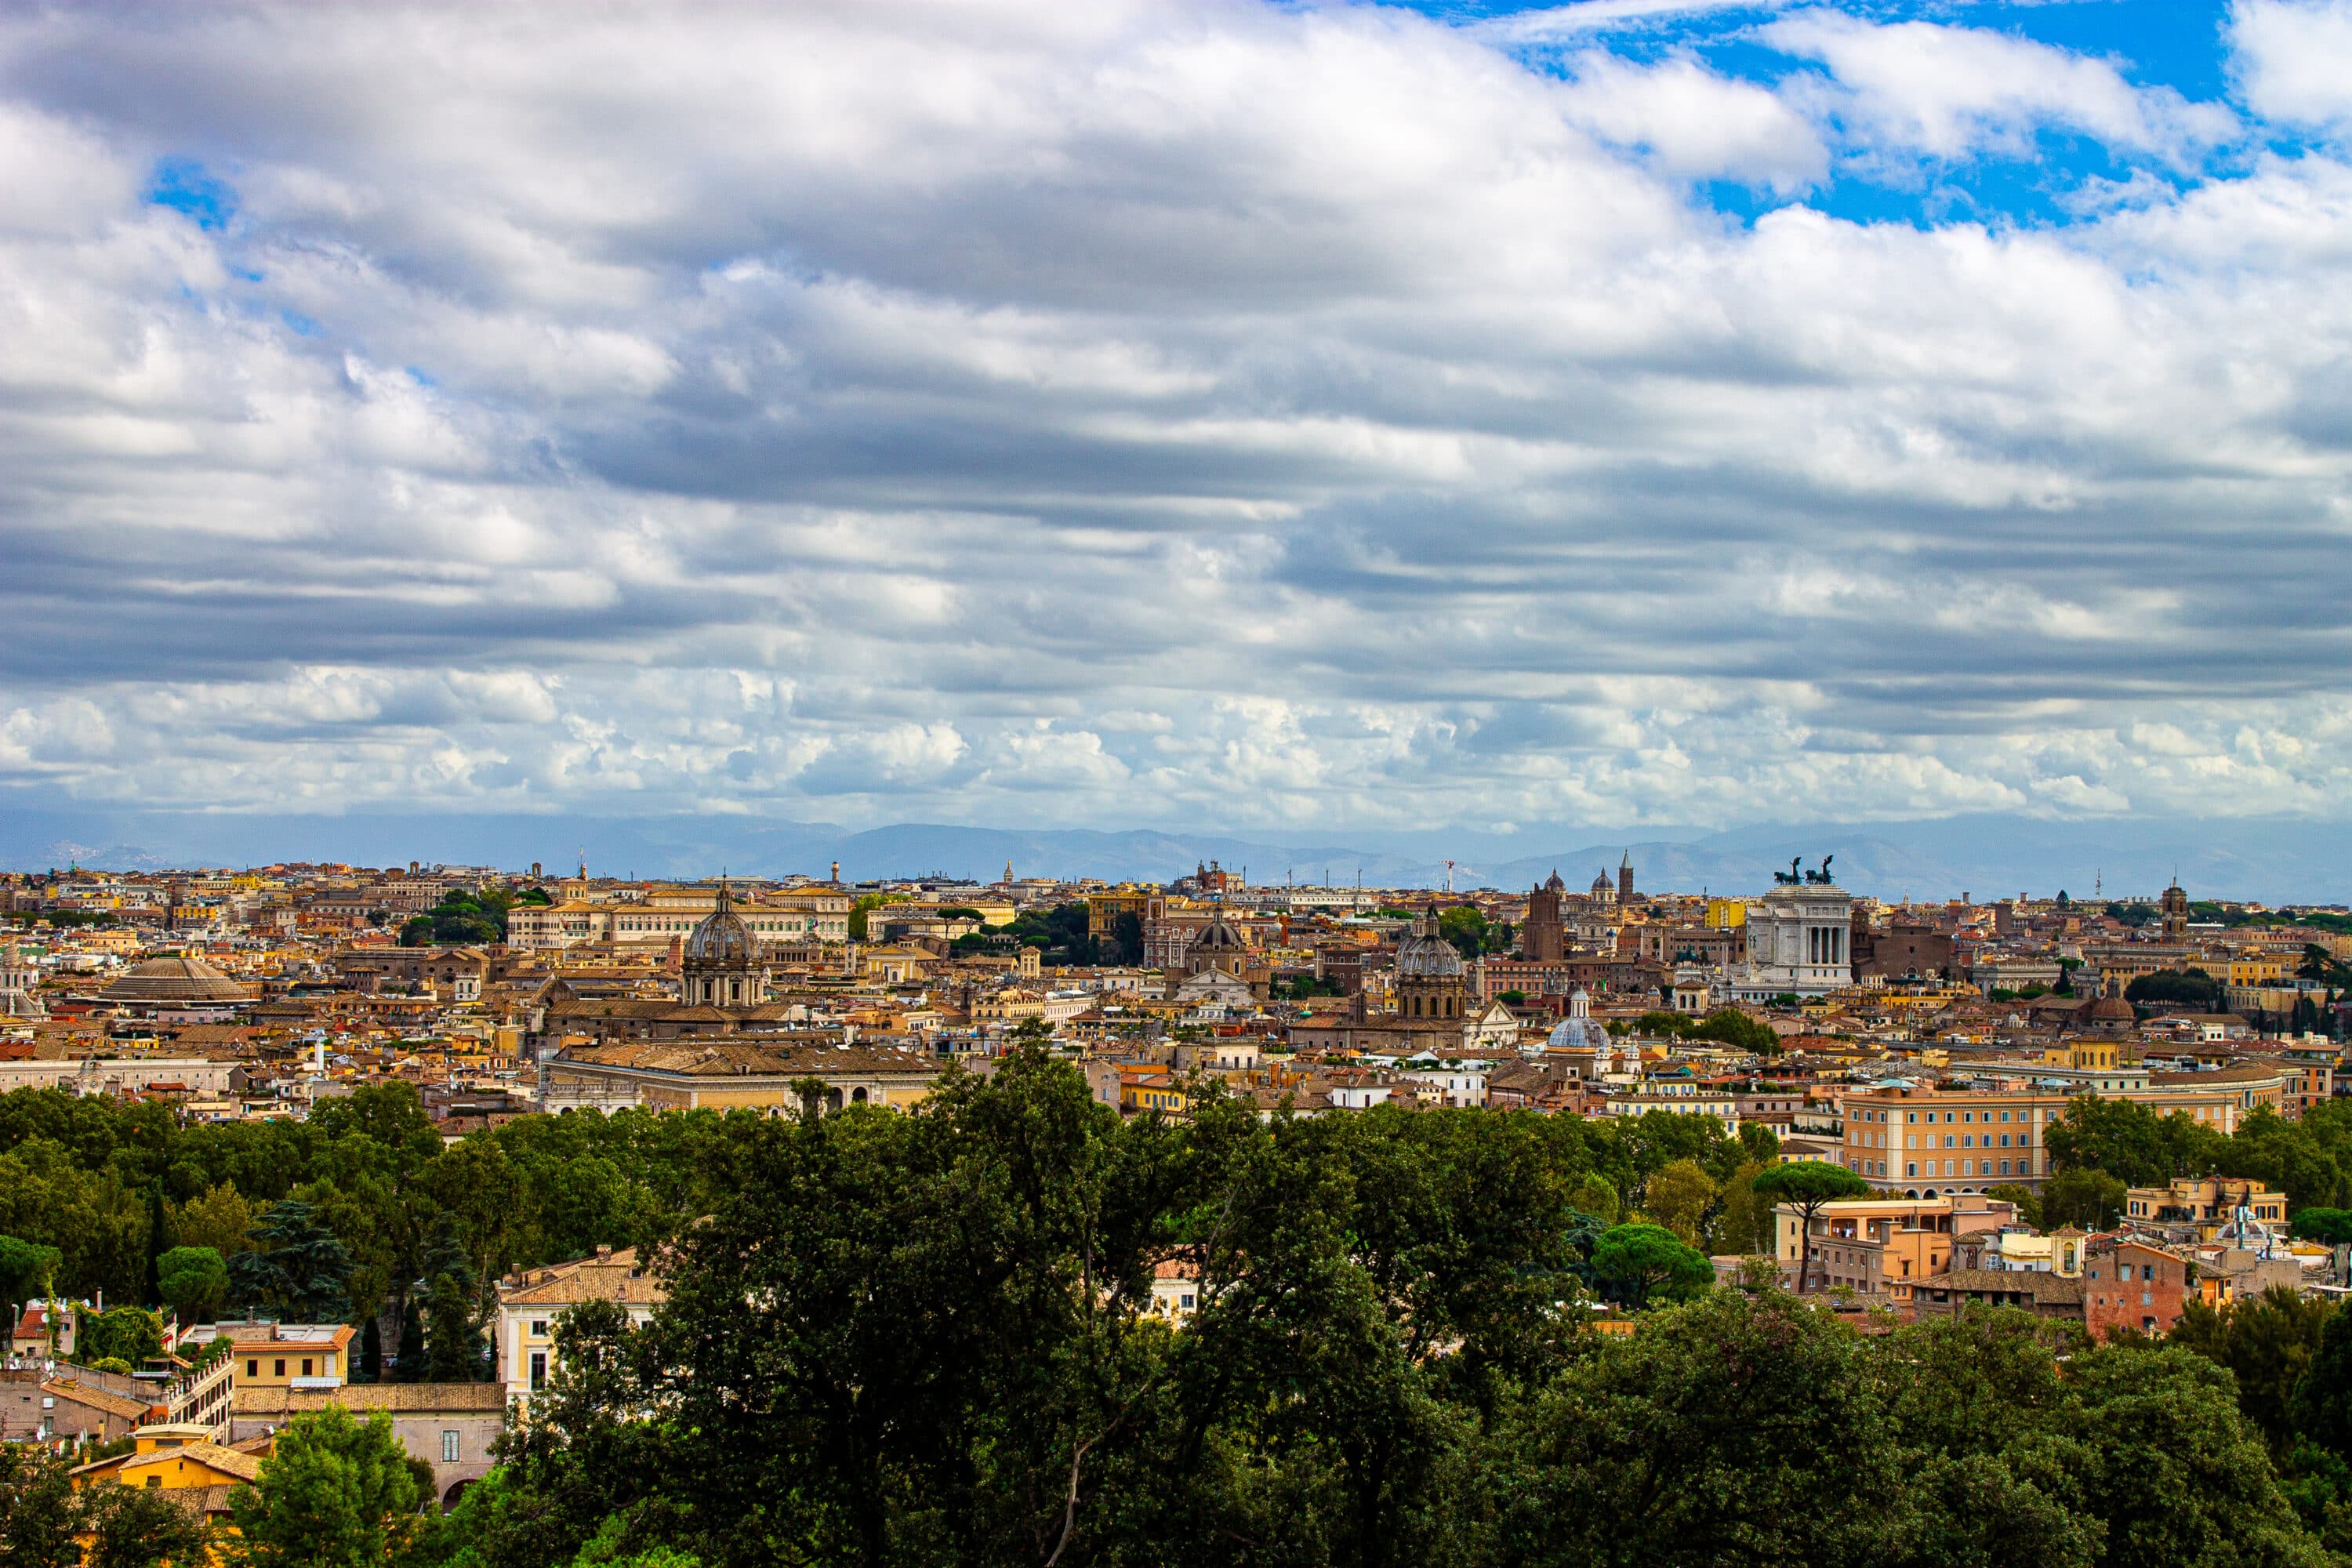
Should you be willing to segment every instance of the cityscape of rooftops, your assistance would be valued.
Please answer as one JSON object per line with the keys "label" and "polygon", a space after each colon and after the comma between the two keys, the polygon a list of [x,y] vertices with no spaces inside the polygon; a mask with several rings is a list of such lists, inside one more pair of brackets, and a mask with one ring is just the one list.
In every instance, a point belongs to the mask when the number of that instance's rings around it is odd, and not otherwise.
{"label": "cityscape of rooftops", "polygon": [[466,5],[252,3],[0,10],[0,1563],[35,1568],[761,1568],[792,1565],[2147,1568],[2352,1563],[2352,0],[1154,0]]}

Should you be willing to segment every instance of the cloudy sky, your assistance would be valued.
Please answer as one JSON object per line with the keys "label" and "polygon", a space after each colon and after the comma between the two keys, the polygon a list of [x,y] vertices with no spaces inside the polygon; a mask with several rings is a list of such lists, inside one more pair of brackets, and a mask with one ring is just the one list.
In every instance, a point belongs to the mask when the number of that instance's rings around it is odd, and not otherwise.
{"label": "cloudy sky", "polygon": [[0,800],[250,810],[719,811],[800,819],[1296,828],[1739,822],[2003,811],[2061,816],[2352,815],[2352,0],[1873,4],[1272,5],[1221,0],[404,7],[369,3],[0,11]]}

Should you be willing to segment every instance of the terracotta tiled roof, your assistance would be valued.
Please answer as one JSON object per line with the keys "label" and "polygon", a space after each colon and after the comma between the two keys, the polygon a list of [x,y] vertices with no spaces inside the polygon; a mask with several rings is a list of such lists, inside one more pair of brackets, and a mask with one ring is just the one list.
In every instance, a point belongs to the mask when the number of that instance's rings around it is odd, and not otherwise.
{"label": "terracotta tiled roof", "polygon": [[151,1402],[114,1393],[106,1389],[70,1379],[58,1379],[42,1384],[42,1393],[124,1419],[133,1421],[144,1420],[153,1406]]}
{"label": "terracotta tiled roof", "polygon": [[505,1404],[504,1385],[495,1383],[382,1384],[348,1384],[333,1389],[296,1389],[280,1386],[239,1387],[234,1394],[234,1412],[242,1416],[297,1415],[335,1405],[354,1412],[413,1412],[501,1411]]}
{"label": "terracotta tiled roof", "polygon": [[666,1300],[667,1292],[651,1272],[640,1270],[635,1248],[624,1248],[604,1256],[528,1272],[512,1283],[500,1283],[500,1306],[535,1305],[563,1306],[592,1300],[607,1300],[628,1305],[656,1305]]}
{"label": "terracotta tiled roof", "polygon": [[1918,1289],[2023,1294],[2036,1301],[2079,1305],[2084,1293],[2082,1279],[2044,1272],[2026,1270],[1956,1269],[1940,1276],[1932,1276],[1917,1282]]}
{"label": "terracotta tiled roof", "polygon": [[123,1460],[115,1474],[128,1485],[142,1484],[131,1479],[138,1470],[179,1460],[194,1460],[249,1484],[258,1479],[261,1462],[257,1456],[209,1442],[197,1442],[134,1456]]}
{"label": "terracotta tiled roof", "polygon": [[738,1039],[619,1043],[603,1046],[568,1047],[555,1059],[698,1078],[898,1073],[930,1079],[940,1070],[938,1062],[916,1052],[862,1047],[824,1047]]}
{"label": "terracotta tiled roof", "polygon": [[156,1494],[173,1505],[200,1517],[215,1521],[226,1519],[232,1513],[231,1496],[236,1489],[233,1485],[223,1484],[202,1488],[163,1489]]}

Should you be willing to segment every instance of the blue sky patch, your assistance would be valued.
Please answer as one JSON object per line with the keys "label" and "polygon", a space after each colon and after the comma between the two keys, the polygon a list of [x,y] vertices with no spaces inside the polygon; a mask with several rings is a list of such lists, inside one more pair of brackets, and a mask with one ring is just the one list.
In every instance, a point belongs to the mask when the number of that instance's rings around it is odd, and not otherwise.
{"label": "blue sky patch", "polygon": [[167,158],[158,162],[145,197],[150,204],[180,212],[194,219],[201,228],[213,232],[223,229],[237,209],[236,193],[230,184],[211,174],[200,161],[184,158]]}
{"label": "blue sky patch", "polygon": [[[1766,88],[1822,112],[1843,86],[1830,63],[1784,51],[1767,30],[1776,20],[1838,16],[1881,25],[1912,22],[1990,32],[2112,67],[2134,90],[2169,89],[2187,104],[2229,107],[2225,0],[1939,0],[1936,3],[1744,4],[1710,0],[1594,0],[1561,5],[1522,4],[1515,0],[1399,0],[1402,7],[1477,32],[1537,68],[1571,75],[1577,58],[1597,51],[1642,66],[1678,57],[1697,61],[1720,77]],[[1958,157],[1888,148],[1864,125],[1842,125],[1832,112],[1820,124],[1833,158],[1828,179],[1800,194],[1758,190],[1727,178],[1696,181],[1694,198],[1742,223],[1794,202],[1853,220],[1930,225],[1966,220],[1999,226],[2065,225],[2101,209],[2100,194],[2146,173],[2174,185],[2239,168],[2260,147],[2291,151],[2260,130],[2183,154],[2116,146],[2079,129],[2045,124],[2014,136],[1990,138]]]}

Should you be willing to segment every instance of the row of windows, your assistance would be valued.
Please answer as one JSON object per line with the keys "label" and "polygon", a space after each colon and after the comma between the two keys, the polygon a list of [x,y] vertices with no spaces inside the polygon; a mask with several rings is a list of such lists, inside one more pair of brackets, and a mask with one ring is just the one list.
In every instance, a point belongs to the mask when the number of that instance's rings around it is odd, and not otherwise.
{"label": "row of windows", "polygon": [[[247,1357],[246,1376],[249,1381],[259,1378],[259,1359]],[[282,1377],[288,1375],[289,1360],[280,1358],[274,1360],[272,1376]],[[300,1376],[307,1377],[314,1375],[314,1358],[300,1358]]]}
{"label": "row of windows", "polygon": [[[1942,1148],[1994,1148],[1994,1133],[1982,1133],[1982,1143],[1978,1143],[1978,1134],[1967,1133],[1943,1136]],[[1851,1135],[1853,1142],[1862,1146],[1885,1147],[1885,1134],[1858,1131]],[[2032,1147],[2032,1135],[2029,1131],[2014,1134],[2016,1147]],[[1919,1134],[1906,1134],[1904,1148],[1914,1149],[1920,1148]],[[1999,1147],[2012,1147],[2012,1134],[2001,1132],[1999,1136]],[[1934,1134],[1927,1134],[1926,1147],[1935,1148]]]}
{"label": "row of windows", "polygon": [[[2031,1161],[2021,1158],[2014,1161],[2014,1171],[2011,1159],[1999,1160],[1997,1173],[1993,1159],[1960,1160],[1958,1174],[1982,1176],[2031,1173]],[[1921,1175],[1920,1162],[1906,1162],[1905,1169],[1907,1178]],[[1954,1175],[1954,1161],[1943,1160],[1941,1175]],[[1927,1167],[1926,1175],[1937,1176],[1936,1161],[1924,1162]]]}

